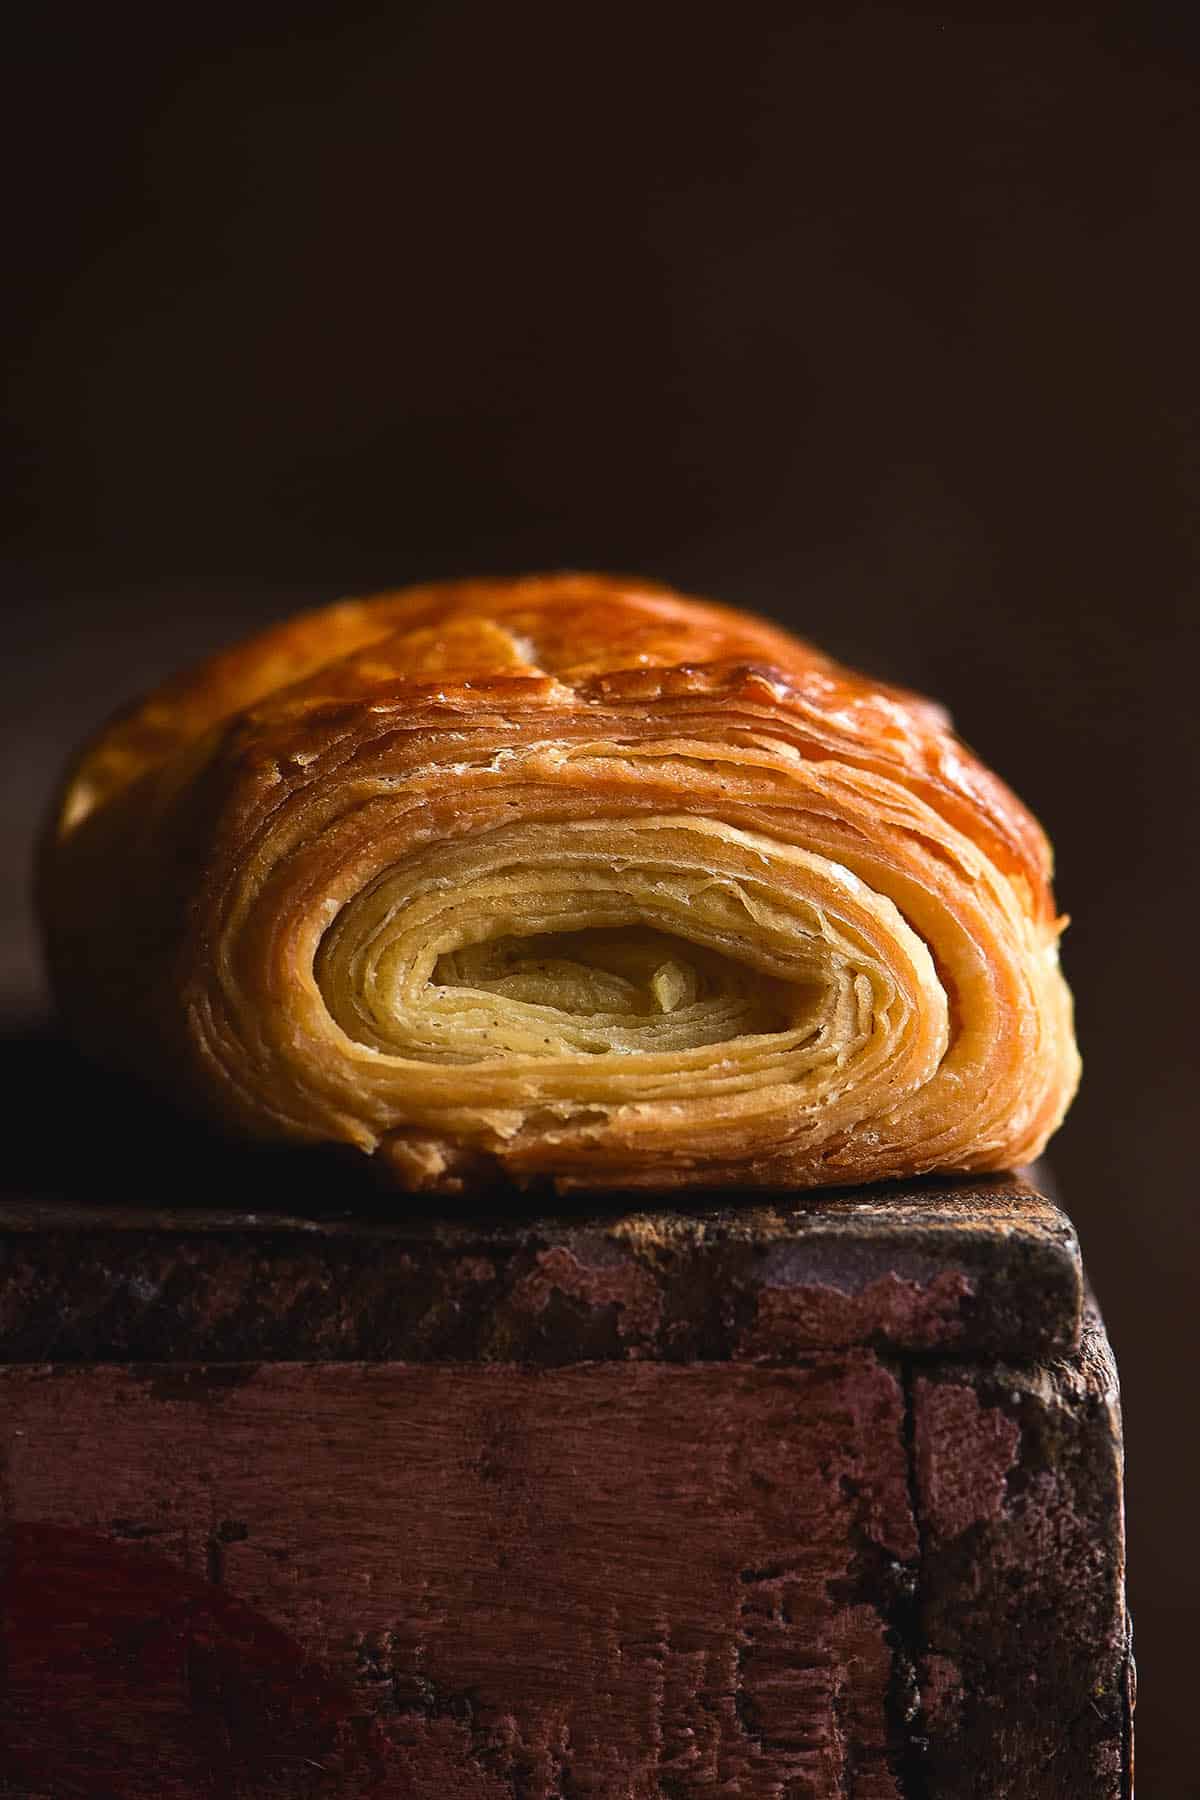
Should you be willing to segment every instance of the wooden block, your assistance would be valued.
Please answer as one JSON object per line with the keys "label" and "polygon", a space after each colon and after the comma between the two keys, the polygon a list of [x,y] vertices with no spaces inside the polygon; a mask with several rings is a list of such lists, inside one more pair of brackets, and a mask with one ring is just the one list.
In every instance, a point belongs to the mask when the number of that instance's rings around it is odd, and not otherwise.
{"label": "wooden block", "polygon": [[[748,1205],[718,1195],[669,1209],[613,1206],[539,1213],[453,1211],[395,1218],[389,1204],[322,1159],[267,1158],[219,1164],[215,1191],[263,1191],[286,1194],[288,1212],[12,1200],[0,1203],[0,1257],[9,1272],[0,1295],[0,1332],[6,1361],[370,1359],[564,1364],[587,1360],[756,1360],[858,1344],[903,1351],[1036,1355],[1071,1350],[1079,1341],[1083,1286],[1078,1240],[1066,1216],[1030,1182],[1012,1177],[888,1186],[875,1191]],[[354,1211],[330,1202],[350,1188]]]}
{"label": "wooden block", "polygon": [[392,1220],[358,1190],[347,1214],[323,1190],[285,1215],[14,1200],[0,1211],[6,1652],[0,1792],[8,1795],[466,1797],[472,1800],[691,1800],[692,1796],[843,1800],[1129,1795],[1129,1669],[1123,1596],[1119,1417],[1104,1333],[1083,1300],[1078,1250],[1068,1221],[1030,1182],[1004,1179],[737,1209],[716,1196],[687,1209]]}

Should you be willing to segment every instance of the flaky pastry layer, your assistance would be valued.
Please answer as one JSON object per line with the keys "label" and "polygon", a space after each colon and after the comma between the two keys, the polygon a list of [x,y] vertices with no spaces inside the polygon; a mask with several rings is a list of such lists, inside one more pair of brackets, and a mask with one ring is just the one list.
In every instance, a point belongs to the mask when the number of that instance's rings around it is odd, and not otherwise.
{"label": "flaky pastry layer", "polygon": [[767,623],[644,583],[568,575],[420,588],[303,614],[173,680],[101,732],[81,753],[63,788],[41,861],[40,896],[49,957],[63,1010],[92,1052],[158,1082],[225,1124],[278,1141],[345,1141],[382,1158],[400,1187],[451,1191],[501,1175],[580,1187],[807,1186],[1016,1165],[1037,1155],[1067,1107],[1079,1075],[1045,838],[1027,811],[954,737],[940,708],[856,675]]}

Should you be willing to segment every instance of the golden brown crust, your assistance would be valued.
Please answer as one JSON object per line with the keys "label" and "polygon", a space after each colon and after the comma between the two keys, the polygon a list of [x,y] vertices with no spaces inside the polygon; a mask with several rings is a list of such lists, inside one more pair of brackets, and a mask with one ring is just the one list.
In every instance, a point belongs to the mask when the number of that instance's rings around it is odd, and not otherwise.
{"label": "golden brown crust", "polygon": [[59,993],[83,1037],[111,1058],[188,1088],[209,1111],[267,1136],[346,1139],[382,1153],[402,1185],[451,1188],[490,1170],[581,1185],[818,1184],[945,1168],[994,1168],[1034,1155],[1061,1116],[1078,1076],[1067,992],[1058,971],[1049,846],[1029,812],[954,737],[940,708],[858,676],[769,624],[644,583],[566,575],[420,588],[300,615],[178,677],[100,733],[81,753],[65,785],[42,864],[43,915]]}

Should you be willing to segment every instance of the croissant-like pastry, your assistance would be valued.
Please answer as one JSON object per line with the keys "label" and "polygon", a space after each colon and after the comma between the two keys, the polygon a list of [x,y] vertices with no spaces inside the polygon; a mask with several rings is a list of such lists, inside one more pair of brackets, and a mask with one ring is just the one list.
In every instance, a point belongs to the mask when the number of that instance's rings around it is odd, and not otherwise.
{"label": "croissant-like pastry", "polygon": [[189,1095],[208,1115],[269,1139],[349,1142],[383,1158],[402,1188],[452,1191],[492,1176],[555,1178],[560,1187],[807,1186],[1009,1166],[1034,1158],[1062,1117],[1079,1076],[1068,991],[1059,969],[1048,843],[1027,810],[954,737],[937,706],[853,674],[770,624],[642,582],[567,575],[422,587],[300,615],[168,683],[93,739],[67,779],[43,852],[40,893],[50,961],[63,1011],[93,1052]]}

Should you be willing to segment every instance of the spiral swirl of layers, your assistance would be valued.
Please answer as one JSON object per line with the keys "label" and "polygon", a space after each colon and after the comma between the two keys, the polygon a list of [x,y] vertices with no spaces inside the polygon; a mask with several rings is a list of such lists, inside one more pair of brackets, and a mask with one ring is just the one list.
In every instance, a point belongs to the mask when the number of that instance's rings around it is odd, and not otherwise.
{"label": "spiral swirl of layers", "polygon": [[269,1139],[348,1142],[381,1156],[400,1187],[452,1191],[499,1176],[579,1187],[808,1186],[1011,1166],[1038,1154],[1073,1095],[1078,1070],[1044,835],[1022,805],[957,742],[936,706],[862,679],[765,622],[650,586],[582,575],[422,588],[300,615],[166,685],[86,747],[66,782],[42,859],[41,900],[51,963],[65,1013],[94,1052],[168,1085],[218,1120]]}

